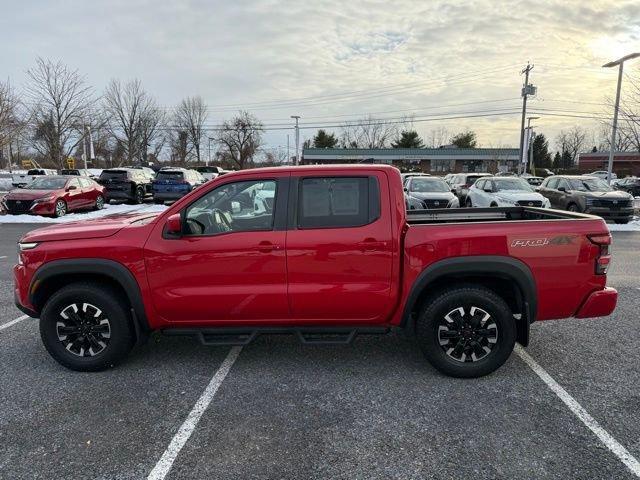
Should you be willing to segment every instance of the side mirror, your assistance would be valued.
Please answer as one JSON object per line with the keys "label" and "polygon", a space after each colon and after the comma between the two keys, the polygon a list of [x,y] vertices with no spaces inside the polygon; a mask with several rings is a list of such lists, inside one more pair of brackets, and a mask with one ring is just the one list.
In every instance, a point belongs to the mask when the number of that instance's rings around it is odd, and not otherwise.
{"label": "side mirror", "polygon": [[75,185],[71,185],[67,187],[66,191],[70,191],[75,190],[78,188]]}
{"label": "side mirror", "polygon": [[169,235],[176,236],[180,236],[182,232],[182,227],[181,214],[177,213],[169,216],[166,221],[165,228],[165,233]]}
{"label": "side mirror", "polygon": [[231,204],[231,210],[233,214],[237,214],[241,213],[242,210],[240,202],[236,201],[232,201]]}
{"label": "side mirror", "polygon": [[560,186],[559,188],[558,186],[558,191],[565,192],[566,192],[566,188],[564,186]]}

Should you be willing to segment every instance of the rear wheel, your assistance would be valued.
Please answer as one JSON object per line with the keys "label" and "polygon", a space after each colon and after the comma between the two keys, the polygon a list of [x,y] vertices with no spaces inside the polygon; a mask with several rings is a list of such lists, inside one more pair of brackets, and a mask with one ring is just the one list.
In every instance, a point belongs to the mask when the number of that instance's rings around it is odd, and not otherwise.
{"label": "rear wheel", "polygon": [[134,201],[136,204],[140,204],[144,202],[144,200],[145,194],[143,189],[139,187],[136,189]]}
{"label": "rear wheel", "polygon": [[155,198],[154,199],[154,203],[157,204],[164,204],[164,200],[159,199]]}
{"label": "rear wheel", "polygon": [[54,212],[54,216],[57,217],[61,217],[67,214],[67,205],[65,201],[61,199],[60,199],[55,202]]}
{"label": "rear wheel", "polygon": [[40,320],[40,334],[46,349],[57,362],[70,369],[80,371],[99,371],[113,366],[125,358],[133,345],[133,333],[128,313],[124,307],[122,299],[113,289],[101,285],[75,283],[62,288],[49,299],[42,310]]}
{"label": "rear wheel", "polygon": [[102,195],[98,195],[95,201],[94,209],[97,210],[101,210],[104,206],[104,198]]}
{"label": "rear wheel", "polygon": [[580,212],[579,206],[574,203],[570,203],[567,208],[568,211],[575,212]]}
{"label": "rear wheel", "polygon": [[614,220],[616,224],[628,224],[629,220],[630,219],[618,219]]}
{"label": "rear wheel", "polygon": [[471,208],[473,206],[472,203],[471,199],[467,197],[465,202],[465,206],[468,208]]}
{"label": "rear wheel", "polygon": [[416,323],[416,336],[423,353],[432,365],[441,372],[449,376],[465,378],[474,378],[489,374],[505,363],[514,347],[516,339],[516,326],[512,313],[504,300],[489,289],[472,286],[459,286],[449,288],[426,301]]}

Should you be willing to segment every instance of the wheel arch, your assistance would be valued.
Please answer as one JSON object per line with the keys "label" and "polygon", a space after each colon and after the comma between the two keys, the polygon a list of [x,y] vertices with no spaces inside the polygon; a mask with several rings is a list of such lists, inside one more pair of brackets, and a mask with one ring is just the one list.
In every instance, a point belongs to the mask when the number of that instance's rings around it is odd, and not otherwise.
{"label": "wheel arch", "polygon": [[83,258],[79,259],[67,259],[55,260],[44,264],[34,274],[29,287],[29,301],[39,315],[47,300],[50,296],[64,286],[74,282],[93,282],[105,284],[114,288],[128,300],[137,339],[139,340],[150,331],[139,286],[133,275],[124,265],[112,260],[93,258]]}
{"label": "wheel arch", "polygon": [[445,259],[438,261],[424,269],[414,282],[406,301],[400,326],[411,330],[416,316],[423,304],[430,296],[455,285],[466,284],[480,285],[493,291],[507,302],[512,311],[520,313],[521,317],[517,322],[518,332],[518,342],[526,346],[529,339],[529,325],[535,321],[537,312],[537,298],[535,281],[532,273],[528,266],[521,261],[511,257],[501,256],[468,256]]}

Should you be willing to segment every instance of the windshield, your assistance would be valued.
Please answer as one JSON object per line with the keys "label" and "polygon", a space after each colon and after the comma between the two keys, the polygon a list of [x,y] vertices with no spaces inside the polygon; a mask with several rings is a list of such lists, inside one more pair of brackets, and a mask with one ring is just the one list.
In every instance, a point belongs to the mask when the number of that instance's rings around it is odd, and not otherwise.
{"label": "windshield", "polygon": [[441,180],[436,178],[413,178],[411,181],[409,191],[414,192],[449,192],[450,190],[448,186]]}
{"label": "windshield", "polygon": [[494,183],[497,191],[513,190],[518,191],[533,191],[527,182],[519,178],[501,178],[499,179],[494,179]]}
{"label": "windshield", "polygon": [[612,191],[612,188],[608,186],[606,182],[600,179],[596,178],[586,178],[582,179],[576,178],[567,179],[570,185],[570,189],[580,191],[603,192]]}
{"label": "windshield", "polygon": [[64,169],[60,171],[60,174],[63,175],[78,176],[80,175],[80,171],[75,169]]}
{"label": "windshield", "polygon": [[44,190],[54,190],[63,188],[68,180],[64,178],[44,176],[45,177],[36,179],[23,188],[25,189]]}

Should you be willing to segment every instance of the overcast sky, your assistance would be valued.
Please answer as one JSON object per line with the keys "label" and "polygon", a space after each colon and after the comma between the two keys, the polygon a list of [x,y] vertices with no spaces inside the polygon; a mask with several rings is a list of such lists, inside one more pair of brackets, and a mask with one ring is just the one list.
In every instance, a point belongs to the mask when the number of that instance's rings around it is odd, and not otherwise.
{"label": "overcast sky", "polygon": [[[168,109],[186,95],[201,95],[210,106],[209,124],[216,124],[240,108],[249,109],[267,125],[287,124],[290,115],[299,114],[306,125],[334,124],[370,113],[380,117],[396,117],[415,112],[415,128],[426,137],[431,129],[445,126],[452,134],[468,127],[477,131],[482,146],[518,146],[520,116],[506,113],[518,110],[523,68],[529,59],[535,66],[530,79],[540,90],[529,106],[539,111],[538,130],[554,139],[559,130],[578,124],[596,131],[595,120],[555,115],[611,114],[603,102],[615,93],[616,71],[599,66],[630,51],[640,51],[640,0],[584,1],[413,1],[403,0],[366,2],[338,0],[324,1],[148,1],[144,0],[0,2],[4,3],[0,20],[0,74],[20,86],[37,56],[59,59],[82,72],[99,95],[110,78],[137,79]],[[286,145],[287,130],[272,130],[265,137],[270,146]],[[494,116],[422,122],[437,113],[461,116],[495,113]],[[310,137],[314,130],[303,130],[302,138]],[[639,61],[628,69],[638,71]]]}

